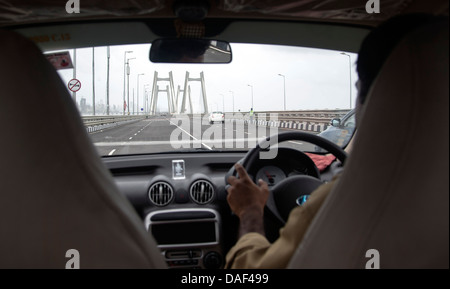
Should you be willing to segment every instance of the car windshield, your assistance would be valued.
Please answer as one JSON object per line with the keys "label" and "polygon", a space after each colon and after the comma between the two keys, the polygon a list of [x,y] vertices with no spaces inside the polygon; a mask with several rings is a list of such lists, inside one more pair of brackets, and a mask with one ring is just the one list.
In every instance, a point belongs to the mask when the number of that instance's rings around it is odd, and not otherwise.
{"label": "car windshield", "polygon": [[[57,70],[77,106],[92,140],[99,154],[103,156],[197,150],[236,150],[245,151],[255,146],[258,141],[267,136],[287,130],[298,130],[318,134],[330,127],[330,119],[344,117],[354,106],[357,93],[354,84],[357,80],[355,69],[356,54],[347,52],[279,45],[230,43],[232,54],[232,62],[225,64],[192,64],[152,63],[149,59],[150,44],[145,44],[81,48],[62,51],[47,51],[47,55],[61,53],[69,54],[72,65]],[[286,144],[304,151],[314,151],[314,145],[293,141]],[[212,116],[224,113],[220,120]]]}

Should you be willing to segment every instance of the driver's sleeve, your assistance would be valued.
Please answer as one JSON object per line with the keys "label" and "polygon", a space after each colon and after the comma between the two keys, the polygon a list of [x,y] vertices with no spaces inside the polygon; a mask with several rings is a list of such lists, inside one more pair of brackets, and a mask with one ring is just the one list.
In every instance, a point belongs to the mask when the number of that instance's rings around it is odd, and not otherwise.
{"label": "driver's sleeve", "polygon": [[290,260],[302,239],[306,231],[317,212],[338,179],[337,175],[333,180],[317,188],[303,205],[297,207],[292,210],[285,225],[280,231],[280,237],[272,244],[261,234],[253,232],[243,235],[227,254],[225,268],[243,269],[250,268],[256,269],[263,268],[271,268],[275,269],[280,268],[286,268]]}

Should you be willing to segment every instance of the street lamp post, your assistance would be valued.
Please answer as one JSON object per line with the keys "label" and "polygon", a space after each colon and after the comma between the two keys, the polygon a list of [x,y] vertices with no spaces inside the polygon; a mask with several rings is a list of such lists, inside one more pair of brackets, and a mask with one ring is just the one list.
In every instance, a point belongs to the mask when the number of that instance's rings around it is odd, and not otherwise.
{"label": "street lamp post", "polygon": [[151,85],[147,84],[145,86],[144,84],[145,98],[145,108],[144,110],[146,115],[148,115],[149,110],[148,107],[149,103],[148,105],[148,94],[149,92],[148,87]]}
{"label": "street lamp post", "polygon": [[125,78],[126,72],[126,55],[127,53],[131,53],[134,51],[125,51],[124,54],[124,70],[123,87],[123,115],[125,115],[125,82],[126,76]]}
{"label": "street lamp post", "polygon": [[[76,79],[76,57],[77,53],[76,49],[74,49],[73,54],[73,79]],[[77,107],[79,108],[78,104],[77,106],[76,96],[76,92],[73,92],[73,99]]]}
{"label": "street lamp post", "polygon": [[225,106],[224,95],[223,94],[219,94],[222,96],[223,106],[222,112],[224,113],[225,111]]}
{"label": "street lamp post", "polygon": [[286,92],[285,79],[285,75],[281,74],[277,74],[282,77],[283,77],[284,91],[284,111],[286,111]]}
{"label": "street lamp post", "polygon": [[142,74],[138,74],[137,77],[137,115],[139,115],[139,77],[143,75],[145,75],[145,73],[140,73]]}
{"label": "street lamp post", "polygon": [[107,105],[107,109],[106,114],[109,115],[110,113],[109,96],[109,87],[110,69],[110,46],[107,46],[107,80],[106,89]]}
{"label": "street lamp post", "polygon": [[250,86],[251,88],[252,102],[251,103],[252,105],[251,106],[253,110],[253,86],[249,84],[248,83],[249,88]]}
{"label": "street lamp post", "polygon": [[234,92],[232,91],[228,91],[232,93],[232,112],[234,115]]}
{"label": "street lamp post", "polygon": [[128,115],[130,114],[129,105],[130,101],[129,103],[129,80],[130,70],[129,61],[134,59],[136,58],[128,58],[126,63],[127,73],[127,111]]}
{"label": "street lamp post", "polygon": [[95,47],[92,47],[92,83],[93,93],[92,97],[93,101],[93,114],[95,117],[96,112],[95,111]]}
{"label": "street lamp post", "polygon": [[348,56],[349,66],[349,79],[350,83],[349,87],[350,91],[349,90],[350,96],[350,110],[352,107],[352,88],[351,71],[351,59],[350,55],[344,52],[339,53],[342,55]]}

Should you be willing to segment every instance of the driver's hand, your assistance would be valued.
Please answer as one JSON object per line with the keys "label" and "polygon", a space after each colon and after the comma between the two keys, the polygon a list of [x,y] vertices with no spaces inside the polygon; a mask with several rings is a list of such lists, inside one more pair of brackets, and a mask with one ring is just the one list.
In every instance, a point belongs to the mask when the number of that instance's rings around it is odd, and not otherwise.
{"label": "driver's hand", "polygon": [[227,188],[228,193],[227,200],[231,209],[240,219],[247,214],[254,214],[254,213],[263,215],[265,205],[269,195],[269,189],[267,183],[260,179],[257,185],[251,180],[243,166],[236,163],[235,168],[239,176],[239,178],[232,176],[228,177],[228,182],[231,186]]}

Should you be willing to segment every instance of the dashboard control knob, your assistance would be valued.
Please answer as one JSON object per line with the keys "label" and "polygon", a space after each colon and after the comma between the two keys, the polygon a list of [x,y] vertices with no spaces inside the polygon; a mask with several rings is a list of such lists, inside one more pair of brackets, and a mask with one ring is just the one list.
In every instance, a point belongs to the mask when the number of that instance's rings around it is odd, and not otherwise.
{"label": "dashboard control knob", "polygon": [[208,252],[205,256],[203,260],[204,267],[207,269],[216,269],[220,268],[222,264],[222,260],[221,255],[216,252]]}

